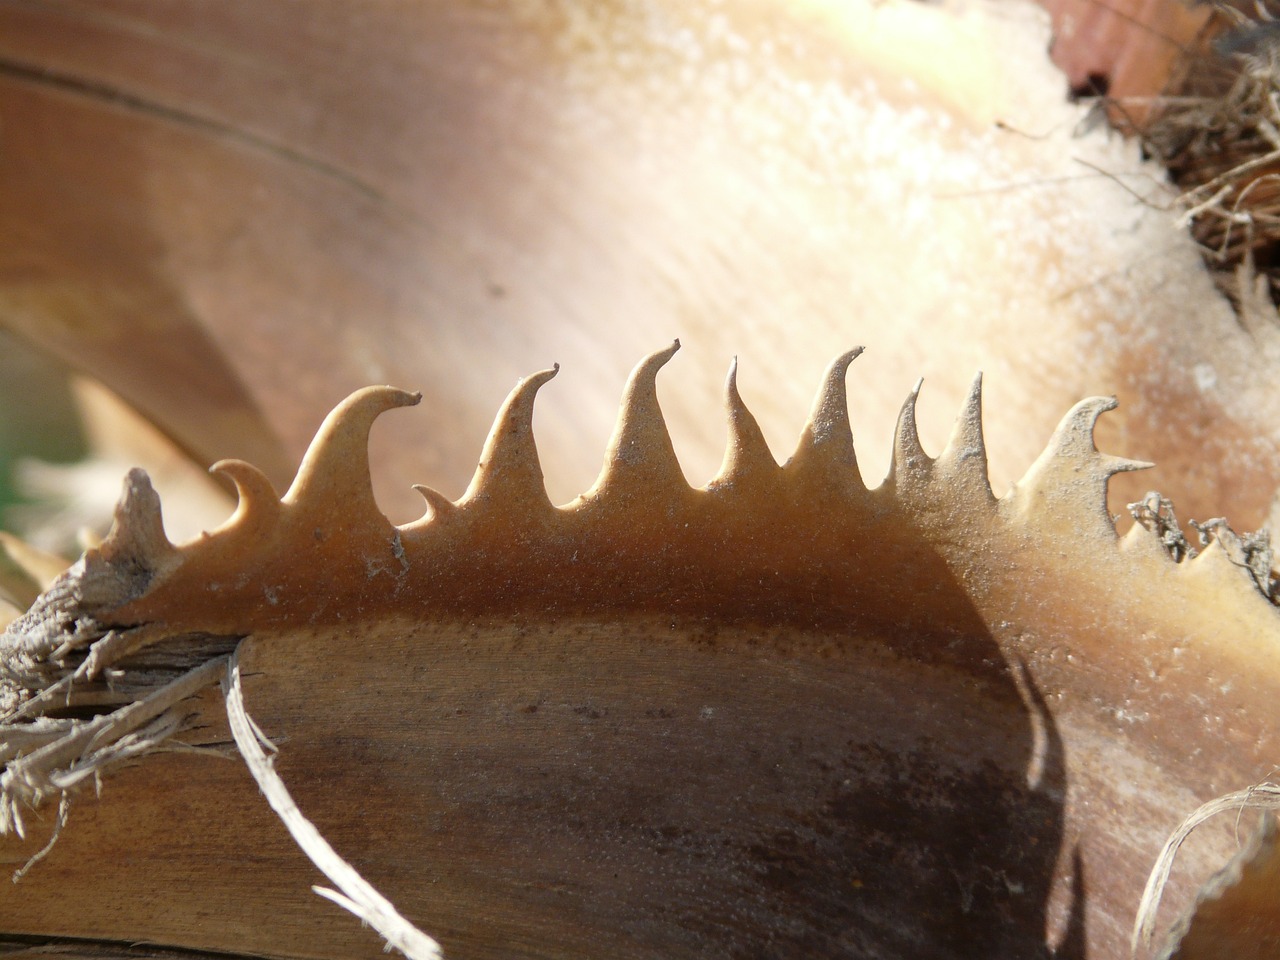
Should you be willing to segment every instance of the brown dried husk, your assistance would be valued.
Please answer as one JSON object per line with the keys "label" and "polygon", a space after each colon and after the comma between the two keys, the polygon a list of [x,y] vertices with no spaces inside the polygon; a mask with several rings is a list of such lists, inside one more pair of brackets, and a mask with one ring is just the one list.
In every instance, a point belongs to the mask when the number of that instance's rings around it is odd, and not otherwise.
{"label": "brown dried husk", "polygon": [[[598,484],[565,508],[546,499],[531,430],[534,394],[556,371],[522,380],[500,413],[469,491],[456,503],[429,489],[424,519],[396,527],[373,504],[365,445],[375,417],[418,398],[386,386],[358,392],[330,415],[283,498],[247,463],[220,465],[241,491],[238,511],[223,527],[186,545],[169,544],[144,476],[130,478],[116,531],[3,637],[12,757],[3,782],[11,815],[102,776],[102,799],[77,803],[57,845],[43,852],[43,830],[0,844],[14,864],[46,854],[0,901],[0,926],[18,934],[140,940],[255,955],[371,957],[377,942],[308,897],[309,865],[283,836],[240,769],[219,757],[155,751],[158,746],[208,749],[228,742],[221,697],[171,686],[212,684],[237,646],[249,712],[280,747],[279,776],[340,855],[363,869],[403,914],[460,957],[609,957],[856,954],[1121,957],[1147,873],[1169,831],[1204,798],[1255,780],[1277,751],[1269,723],[1280,688],[1280,617],[1221,536],[1181,563],[1142,525],[1120,540],[1104,507],[1107,477],[1141,465],[1096,452],[1092,424],[1115,401],[1087,399],[1067,415],[1041,458],[1004,498],[988,486],[978,382],[936,461],[919,447],[912,394],[901,413],[890,478],[873,490],[860,483],[845,406],[846,354],[831,366],[793,457],[778,466],[729,378],[730,447],[718,479],[698,490],[685,483],[658,407],[654,379],[675,345],[636,367]],[[1163,896],[1180,908],[1232,852],[1229,826],[1189,842]],[[137,898],[124,905],[100,884],[104,872]],[[132,690],[128,704],[93,706],[95,696]],[[18,734],[47,739],[27,753]]]}

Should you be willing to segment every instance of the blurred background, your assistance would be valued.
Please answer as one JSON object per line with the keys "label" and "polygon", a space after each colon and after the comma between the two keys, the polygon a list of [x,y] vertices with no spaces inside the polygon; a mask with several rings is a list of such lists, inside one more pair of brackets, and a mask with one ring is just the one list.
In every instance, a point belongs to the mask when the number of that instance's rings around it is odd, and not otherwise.
{"label": "blurred background", "polygon": [[377,381],[426,392],[422,408],[389,416],[373,438],[378,500],[397,523],[422,512],[409,484],[425,482],[456,498],[466,486],[491,416],[516,378],[559,361],[563,372],[540,401],[538,429],[552,498],[564,503],[593,481],[629,366],[677,335],[686,346],[660,387],[689,482],[705,483],[720,460],[720,383],[731,356],[741,356],[743,392],[784,461],[827,360],[858,342],[869,347],[849,381],[863,479],[875,486],[886,471],[895,412],[918,375],[927,377],[920,418],[927,448],[937,453],[974,371],[985,369],[991,478],[997,494],[1022,474],[1068,406],[1087,394],[1118,394],[1122,407],[1099,426],[1106,451],[1160,462],[1155,474],[1117,480],[1112,514],[1155,484],[1195,517],[1225,513],[1244,527],[1267,519],[1280,457],[1273,417],[1276,338],[1238,289],[1241,264],[1269,271],[1267,165],[1220,196],[1215,148],[1230,138],[1235,166],[1274,149],[1263,114],[1190,145],[1187,116],[1170,107],[1225,99],[1248,74],[1270,90],[1267,11],[1158,0],[1046,0],[1047,13],[1020,3],[932,4],[578,2],[293,4],[266,0],[0,0],[0,505],[5,523],[47,549],[68,553],[104,531],[124,468],[139,462],[154,474],[175,540],[218,524],[232,502],[203,469],[225,455],[257,462],[282,492],[321,416],[350,390]]}

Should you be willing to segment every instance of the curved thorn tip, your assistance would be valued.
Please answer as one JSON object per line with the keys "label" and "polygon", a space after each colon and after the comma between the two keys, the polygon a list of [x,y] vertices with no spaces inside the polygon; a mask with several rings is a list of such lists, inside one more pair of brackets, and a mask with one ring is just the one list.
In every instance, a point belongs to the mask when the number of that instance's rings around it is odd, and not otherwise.
{"label": "curved thorn tip", "polygon": [[979,370],[972,381],[947,443],[938,460],[939,466],[950,471],[970,470],[978,482],[989,489],[987,482],[987,457],[982,422],[982,374]]}
{"label": "curved thorn tip", "polygon": [[395,408],[415,405],[421,401],[422,393],[412,393],[387,386],[370,386],[352,393],[327,416],[305,454],[294,481],[282,500],[287,503],[358,503],[377,514],[369,473],[368,440],[373,423],[382,413]]}
{"label": "curved thorn tip", "polygon": [[431,487],[420,484],[414,484],[411,488],[421,495],[427,505],[427,513],[423,519],[438,519],[452,512],[456,505],[445,495]]}
{"label": "curved thorn tip", "polygon": [[518,381],[499,411],[485,444],[479,465],[467,490],[458,504],[463,505],[482,499],[497,500],[507,504],[519,503],[526,506],[532,501],[549,505],[532,426],[536,396],[539,389],[558,374],[559,364],[526,377]]}
{"label": "curved thorn tip", "polygon": [[845,381],[849,365],[863,352],[864,347],[858,346],[837,357],[828,367],[824,374],[822,384],[816,396],[799,444],[791,462],[797,463],[813,455],[814,451],[822,449],[824,458],[856,470],[856,459],[848,413],[846,385]]}
{"label": "curved thorn tip", "polygon": [[656,375],[681,347],[678,338],[667,347],[648,356],[633,368],[624,390],[617,423],[607,451],[604,468],[592,490],[602,492],[609,485],[618,483],[624,474],[630,474],[655,489],[687,487],[657,398]]}
{"label": "curved thorn tip", "polygon": [[237,459],[225,459],[216,462],[209,467],[209,472],[229,479],[235,486],[241,503],[266,504],[279,502],[279,498],[272,484],[263,472],[253,465],[245,461]]}
{"label": "curved thorn tip", "polygon": [[1094,457],[1097,453],[1093,435],[1097,420],[1103,413],[1116,409],[1118,402],[1114,396],[1087,398],[1076,403],[1061,420],[1049,442],[1046,453],[1052,452],[1059,456]]}
{"label": "curved thorn tip", "polygon": [[893,445],[893,457],[890,467],[890,478],[916,475],[927,467],[932,461],[924,451],[919,438],[916,411],[919,395],[923,385],[923,378],[918,378],[901,407],[895,430]]}
{"label": "curved thorn tip", "polygon": [[622,405],[622,416],[624,420],[629,413],[638,416],[649,416],[655,413],[661,418],[661,414],[657,407],[656,386],[656,377],[661,368],[666,365],[680,348],[680,343],[677,338],[667,347],[651,354],[635,366],[631,372],[624,390]]}
{"label": "curved thorn tip", "polygon": [[732,417],[735,410],[744,407],[737,384],[738,364],[738,357],[733,355],[725,381],[725,389],[726,401]]}
{"label": "curved thorn tip", "polygon": [[841,355],[831,362],[824,373],[822,383],[811,410],[810,423],[814,424],[823,421],[841,421],[848,422],[846,377],[849,366],[865,349],[859,345]]}
{"label": "curved thorn tip", "polygon": [[728,417],[728,437],[722,465],[713,483],[741,480],[748,473],[758,469],[776,470],[777,465],[756,419],[745,404],[737,387],[738,358],[736,354],[732,359],[725,383],[726,404]]}
{"label": "curved thorn tip", "polygon": [[262,471],[246,461],[235,459],[223,459],[210,466],[209,472],[229,479],[235,486],[238,498],[238,505],[228,522],[237,524],[265,522],[276,516],[282,504],[270,481]]}

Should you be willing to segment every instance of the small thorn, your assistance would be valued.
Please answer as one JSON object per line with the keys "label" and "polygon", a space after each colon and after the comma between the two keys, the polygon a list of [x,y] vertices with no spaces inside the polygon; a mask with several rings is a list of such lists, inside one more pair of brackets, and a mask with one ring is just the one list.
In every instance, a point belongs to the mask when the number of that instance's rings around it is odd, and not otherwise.
{"label": "small thorn", "polygon": [[893,457],[890,469],[890,479],[909,478],[919,476],[928,468],[932,461],[924,451],[919,438],[916,411],[919,395],[923,385],[923,378],[919,378],[916,382],[902,406],[895,431]]}
{"label": "small thorn", "polygon": [[778,468],[757,421],[742,399],[737,386],[738,359],[735,355],[730,367],[725,384],[729,435],[721,468],[713,484],[740,482],[749,476],[764,471],[774,474]]}
{"label": "small thorn", "polygon": [[526,509],[532,506],[552,506],[546,492],[532,425],[535,401],[538,390],[559,372],[559,364],[521,379],[507,398],[497,416],[486,442],[479,465],[467,490],[458,505],[463,507],[480,500],[490,501],[507,510]]}
{"label": "small thorn", "polygon": [[790,470],[806,469],[810,462],[851,472],[852,477],[860,482],[848,413],[845,379],[849,365],[863,352],[863,347],[855,347],[832,362],[827,369],[796,450],[785,467]]}
{"label": "small thorn", "polygon": [[618,421],[611,439],[602,472],[589,494],[602,494],[623,484],[640,488],[652,496],[663,490],[678,491],[688,487],[680,467],[657,399],[656,375],[680,347],[676,339],[670,346],[647,357],[634,368],[625,387]]}
{"label": "small thorn", "polygon": [[1099,465],[1109,476],[1124,472],[1131,472],[1152,469],[1157,465],[1153,463],[1102,454],[1098,455]]}
{"label": "small thorn", "polygon": [[335,408],[323,422],[301,463],[296,478],[282,500],[286,504],[324,511],[340,504],[345,515],[367,519],[382,516],[373,497],[368,454],[368,440],[373,423],[380,414],[394,408],[415,405],[421,400],[421,393],[411,393],[386,386],[372,386],[355,392]]}
{"label": "small thorn", "polygon": [[422,519],[427,520],[441,519],[455,511],[456,505],[443,494],[435,489],[425,485],[416,484],[411,487],[422,496],[427,505],[427,512]]}
{"label": "small thorn", "polygon": [[238,498],[237,508],[225,526],[233,524],[239,527],[261,527],[273,522],[280,512],[281,504],[273,486],[264,473],[250,463],[236,459],[226,459],[214,463],[209,469],[211,473],[229,478],[236,487]]}
{"label": "small thorn", "polygon": [[937,461],[938,469],[954,480],[962,475],[985,491],[990,498],[991,492],[987,474],[988,464],[982,425],[982,373],[978,372],[972,382],[964,403],[958,415],[946,446]]}

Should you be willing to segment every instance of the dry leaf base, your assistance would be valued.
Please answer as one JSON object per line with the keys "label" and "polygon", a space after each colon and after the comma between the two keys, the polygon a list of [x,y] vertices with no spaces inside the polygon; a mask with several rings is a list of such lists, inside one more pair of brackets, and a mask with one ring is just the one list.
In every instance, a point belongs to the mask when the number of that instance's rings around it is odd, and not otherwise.
{"label": "dry leaf base", "polygon": [[[424,520],[395,528],[374,507],[364,446],[374,418],[417,397],[384,387],[358,392],[329,417],[283,499],[246,463],[220,465],[241,490],[239,510],[220,530],[177,548],[165,541],[146,478],[131,477],[113,535],[3,637],[10,700],[59,716],[35,678],[63,675],[83,713],[113,677],[139,686],[174,649],[226,651],[207,637],[239,638],[248,710],[280,748],[278,770],[300,806],[338,851],[454,957],[1123,957],[1145,877],[1165,837],[1199,802],[1263,777],[1277,754],[1272,721],[1280,683],[1278,615],[1221,543],[1178,565],[1142,527],[1119,541],[1103,506],[1107,476],[1141,465],[1096,453],[1091,426],[1112,401],[1087,400],[1070,412],[1029,474],[999,501],[987,486],[978,383],[936,461],[916,441],[913,394],[899,419],[892,477],[873,491],[859,481],[843,393],[850,353],[831,366],[793,458],[778,467],[729,379],[730,446],[719,478],[703,490],[684,485],[656,400],[654,378],[675,345],[636,367],[599,483],[563,509],[546,500],[530,427],[534,393],[555,371],[522,380],[501,412],[468,495],[454,505],[429,489]],[[101,799],[78,796],[60,843],[17,885],[0,891],[0,930],[293,958],[377,956],[378,939],[307,889],[318,879],[233,757],[155,751],[130,768],[104,767]],[[1188,843],[1165,900],[1179,910],[1232,852],[1230,824]],[[43,843],[53,816],[49,790],[23,793],[12,761],[3,782],[29,838],[2,840],[4,858],[17,867]],[[211,689],[174,707],[188,744],[227,745],[221,698]]]}

